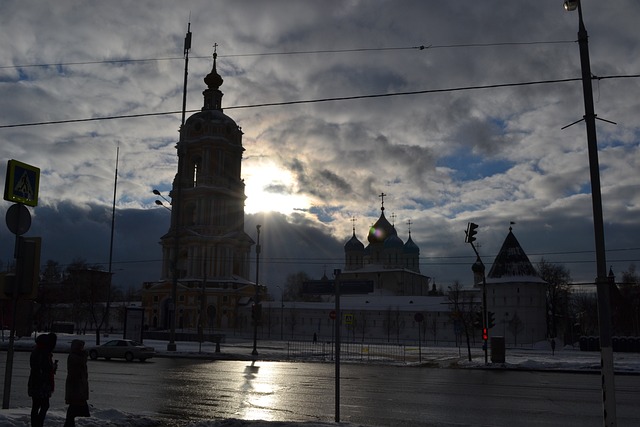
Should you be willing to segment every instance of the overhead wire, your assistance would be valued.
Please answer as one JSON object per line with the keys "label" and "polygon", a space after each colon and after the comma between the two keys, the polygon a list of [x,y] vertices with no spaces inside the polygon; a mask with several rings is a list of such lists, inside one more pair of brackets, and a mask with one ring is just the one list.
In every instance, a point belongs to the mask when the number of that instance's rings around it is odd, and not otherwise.
{"label": "overhead wire", "polygon": [[[581,81],[581,77],[523,82],[465,86],[448,88],[398,92],[381,94],[360,95],[303,100],[241,105],[226,107],[226,109],[243,109],[343,101],[389,97],[488,89],[562,83]],[[575,43],[575,40],[559,40],[551,41],[476,43],[438,45],[371,48],[365,48],[254,53],[218,55],[219,58],[230,57],[241,57],[287,55],[299,55],[333,53],[346,53],[401,50],[422,50],[452,48],[469,48],[480,47]],[[183,111],[167,111],[87,118],[0,125],[0,129],[86,122],[178,114]],[[31,64],[0,66],[0,69],[9,69],[43,67],[53,67],[100,64],[182,60],[182,57],[163,57],[159,58],[129,59],[67,62],[63,63]],[[291,264],[295,263],[316,264],[321,264],[329,262],[342,262],[342,259],[265,258],[262,262],[270,264]],[[638,78],[640,74],[629,75],[591,76],[594,80]],[[426,261],[419,264],[426,265],[466,265],[466,262],[444,262],[440,261],[432,262]],[[530,255],[560,255],[584,253],[590,253],[594,251],[572,251],[570,252],[558,252]],[[115,264],[124,264],[154,262],[160,262],[160,260],[141,260],[139,261],[120,261]],[[461,258],[468,258],[468,256],[453,256],[451,257],[427,257],[427,260],[439,260]],[[625,249],[611,249],[607,251],[625,251],[636,250],[640,248],[629,248]],[[590,261],[574,260],[576,261],[563,261],[563,263],[585,263]],[[613,260],[610,262],[636,262],[639,260]],[[210,56],[193,56],[194,59],[210,59]],[[200,110],[187,110],[192,113]]]}
{"label": "overhead wire", "polygon": [[[334,53],[347,53],[404,50],[419,50],[453,48],[488,47],[507,46],[530,45],[575,43],[575,40],[556,40],[551,41],[510,42],[480,43],[449,44],[435,45],[404,46],[392,47],[364,48],[334,49],[322,49],[303,51],[288,51],[253,53],[227,54],[218,54],[218,58],[269,56],[279,56],[300,55]],[[160,58],[118,59],[112,59],[84,61],[32,64],[1,65],[0,69],[6,69],[71,66],[80,65],[93,65],[100,64],[162,61],[183,60],[183,57],[158,57]],[[207,56],[191,56],[190,59],[211,59],[211,55]]]}
{"label": "overhead wire", "polygon": [[[563,79],[554,79],[524,82],[506,83],[482,85],[465,86],[449,88],[396,92],[380,94],[360,95],[324,98],[305,100],[299,100],[265,103],[240,105],[225,107],[226,110],[296,105],[364,99],[439,93],[501,88],[553,84],[581,81],[581,78],[565,78]],[[49,125],[74,123],[109,120],[146,117],[178,114],[182,112],[177,110],[175,111],[143,113],[111,116],[105,116],[90,118],[72,119],[34,122],[0,125],[0,129]],[[600,76],[592,77],[595,79],[638,78],[640,74],[634,74],[630,75]],[[194,109],[185,111],[191,113],[201,111],[198,109]]]}

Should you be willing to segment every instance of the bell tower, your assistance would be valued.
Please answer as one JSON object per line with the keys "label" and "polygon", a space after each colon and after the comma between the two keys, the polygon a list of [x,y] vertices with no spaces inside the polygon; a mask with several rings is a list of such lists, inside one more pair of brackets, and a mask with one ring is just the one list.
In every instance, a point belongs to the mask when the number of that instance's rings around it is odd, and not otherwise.
{"label": "bell tower", "polygon": [[[178,246],[178,279],[182,281],[211,280],[230,282],[240,279],[243,283],[249,280],[249,251],[254,242],[244,231],[244,216],[245,186],[241,176],[241,165],[243,152],[241,128],[230,117],[223,113],[222,104],[223,93],[219,89],[223,81],[216,68],[217,53],[213,52],[213,70],[203,79],[207,87],[203,92],[204,102],[202,110],[190,116],[180,130],[180,139],[177,145],[179,166],[170,195],[172,199],[172,217],[169,232],[161,237],[163,256],[162,279],[171,279],[174,251]],[[177,235],[179,244],[174,243]]]}

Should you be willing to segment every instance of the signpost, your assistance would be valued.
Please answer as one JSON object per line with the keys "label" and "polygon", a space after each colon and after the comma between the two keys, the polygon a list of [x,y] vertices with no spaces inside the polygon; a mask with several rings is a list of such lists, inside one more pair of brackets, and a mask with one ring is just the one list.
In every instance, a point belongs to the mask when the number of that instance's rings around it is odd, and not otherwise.
{"label": "signpost", "polygon": [[[6,217],[6,225],[15,236],[14,256],[16,260],[16,272],[10,292],[13,303],[12,321],[6,360],[3,400],[3,409],[9,409],[16,329],[16,315],[19,299],[35,298],[37,293],[39,270],[40,246],[40,238],[28,238],[20,237],[29,230],[31,223],[31,217],[29,211],[24,205],[35,207],[38,201],[38,192],[40,169],[13,159],[8,161],[4,193],[4,200],[16,203],[7,210]],[[7,276],[5,276],[2,293],[9,291]]]}

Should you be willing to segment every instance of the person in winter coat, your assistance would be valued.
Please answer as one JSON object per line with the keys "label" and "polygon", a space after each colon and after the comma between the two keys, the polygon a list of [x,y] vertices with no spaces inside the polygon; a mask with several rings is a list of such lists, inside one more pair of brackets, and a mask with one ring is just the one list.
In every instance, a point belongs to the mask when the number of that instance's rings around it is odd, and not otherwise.
{"label": "person in winter coat", "polygon": [[88,356],[86,350],[84,350],[84,341],[76,339],[74,339],[71,344],[70,352],[67,361],[67,376],[65,386],[65,402],[69,405],[66,416],[64,427],[75,427],[75,417],[90,417],[88,404],[89,394],[87,363]]}
{"label": "person in winter coat", "polygon": [[30,358],[30,373],[28,381],[28,394],[32,399],[31,422],[31,427],[42,427],[49,407],[49,400],[54,390],[54,376],[56,372],[58,361],[53,362],[53,356],[52,352],[55,347],[57,340],[57,336],[53,333],[39,335],[36,339],[36,347],[32,352]]}

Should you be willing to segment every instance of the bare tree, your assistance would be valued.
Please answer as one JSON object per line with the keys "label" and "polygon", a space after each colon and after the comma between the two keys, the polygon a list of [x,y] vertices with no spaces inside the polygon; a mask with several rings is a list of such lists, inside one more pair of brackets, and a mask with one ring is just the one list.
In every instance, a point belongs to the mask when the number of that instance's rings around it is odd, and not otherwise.
{"label": "bare tree", "polygon": [[538,273],[542,279],[547,282],[546,290],[547,336],[555,339],[558,335],[558,327],[559,319],[564,332],[572,325],[568,324],[569,318],[569,302],[571,289],[570,284],[572,280],[570,273],[563,265],[553,264],[542,258],[538,264]]}
{"label": "bare tree", "polygon": [[100,331],[105,322],[107,314],[107,307],[111,299],[110,284],[111,279],[110,273],[103,271],[102,266],[98,265],[89,266],[85,260],[76,258],[67,268],[68,280],[72,290],[76,296],[74,304],[77,304],[74,311],[78,314],[85,312],[88,318],[89,323],[95,325],[96,339],[96,345],[100,345]]}
{"label": "bare tree", "polygon": [[303,293],[303,284],[311,280],[310,276],[306,273],[301,271],[301,272],[291,274],[286,277],[284,288],[284,299],[288,301],[320,301],[321,297],[318,295],[311,295]]}
{"label": "bare tree", "polygon": [[474,294],[463,291],[462,287],[458,281],[455,281],[452,286],[449,286],[448,298],[451,308],[450,315],[455,324],[457,322],[460,326],[460,329],[466,337],[469,361],[472,361],[471,350],[471,344],[470,339],[473,332],[473,325],[475,314]]}
{"label": "bare tree", "polygon": [[629,264],[628,270],[622,272],[620,287],[621,305],[624,313],[619,320],[621,332],[628,335],[640,336],[640,275],[637,273],[635,264]]}
{"label": "bare tree", "polygon": [[355,324],[354,326],[358,332],[361,336],[361,342],[364,342],[366,334],[368,330],[367,320],[367,311],[360,311],[355,319]]}
{"label": "bare tree", "polygon": [[598,332],[597,299],[595,293],[579,292],[575,292],[572,297],[571,310],[574,323],[578,328],[578,333],[582,335],[594,335]]}

